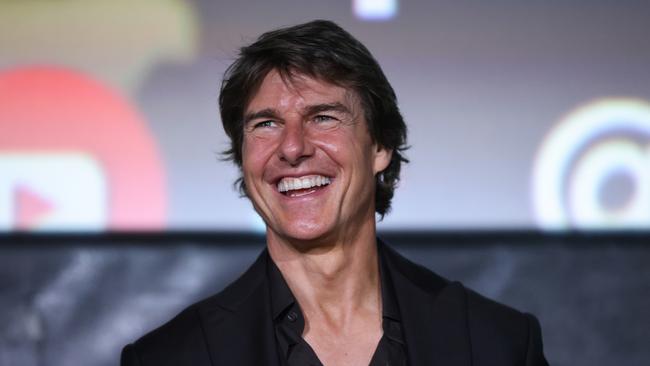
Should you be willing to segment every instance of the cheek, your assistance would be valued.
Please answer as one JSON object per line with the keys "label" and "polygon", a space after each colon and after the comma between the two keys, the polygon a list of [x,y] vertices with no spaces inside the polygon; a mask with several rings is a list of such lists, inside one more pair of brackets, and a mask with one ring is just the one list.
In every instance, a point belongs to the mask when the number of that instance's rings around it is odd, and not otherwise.
{"label": "cheek", "polygon": [[255,150],[255,144],[252,144],[245,139],[242,146],[242,170],[245,176],[250,176],[256,170],[259,163],[257,157],[259,156]]}
{"label": "cheek", "polygon": [[373,175],[374,146],[371,141],[365,130],[357,131],[351,126],[344,126],[350,128],[341,128],[337,130],[326,133],[313,134],[311,137],[314,144],[327,154],[331,159],[340,165],[351,167],[355,176],[365,176],[366,171],[369,175]]}
{"label": "cheek", "polygon": [[310,142],[319,147],[330,155],[340,157],[349,157],[358,153],[361,146],[363,146],[365,142],[359,140],[355,135],[352,126],[340,126],[339,128],[325,131],[317,131],[313,132],[308,135]]}
{"label": "cheek", "polygon": [[273,155],[274,150],[273,145],[273,141],[270,139],[265,139],[257,137],[249,136],[244,138],[242,146],[242,169],[245,176],[250,176],[261,175],[265,166]]}

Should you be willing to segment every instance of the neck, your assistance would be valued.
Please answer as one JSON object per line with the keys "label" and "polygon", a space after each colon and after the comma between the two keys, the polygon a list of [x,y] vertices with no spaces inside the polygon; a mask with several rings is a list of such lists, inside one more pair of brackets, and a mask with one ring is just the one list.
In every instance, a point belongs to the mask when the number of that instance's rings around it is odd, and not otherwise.
{"label": "neck", "polygon": [[354,235],[348,235],[326,244],[305,246],[303,242],[297,247],[292,243],[269,233],[267,240],[270,255],[282,273],[301,308],[308,323],[314,319],[327,319],[334,327],[337,323],[343,326],[349,323],[349,319],[359,312],[372,312],[380,316],[381,301],[378,262],[374,220],[369,220],[367,224],[359,228]]}

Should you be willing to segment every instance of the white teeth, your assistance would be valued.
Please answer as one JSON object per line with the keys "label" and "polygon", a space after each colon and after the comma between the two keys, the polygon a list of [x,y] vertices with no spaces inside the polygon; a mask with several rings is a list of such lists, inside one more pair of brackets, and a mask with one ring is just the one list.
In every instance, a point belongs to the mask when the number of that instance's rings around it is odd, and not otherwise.
{"label": "white teeth", "polygon": [[327,177],[318,175],[309,176],[297,178],[285,178],[281,179],[277,186],[279,192],[286,192],[292,190],[306,189],[314,187],[319,186],[330,184],[331,180]]}

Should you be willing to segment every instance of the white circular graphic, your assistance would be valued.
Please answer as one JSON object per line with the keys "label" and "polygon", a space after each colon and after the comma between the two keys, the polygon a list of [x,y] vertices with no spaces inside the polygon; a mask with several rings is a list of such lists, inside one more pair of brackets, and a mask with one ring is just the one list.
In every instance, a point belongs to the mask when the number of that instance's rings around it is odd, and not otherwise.
{"label": "white circular graphic", "polygon": [[[550,132],[543,142],[537,154],[532,176],[532,197],[537,222],[544,229],[557,230],[571,228],[602,229],[627,228],[649,228],[650,222],[650,103],[635,99],[602,99],[578,108],[566,116]],[[601,202],[600,193],[608,177],[622,172],[632,180],[632,191],[622,207],[614,208],[608,207]]]}

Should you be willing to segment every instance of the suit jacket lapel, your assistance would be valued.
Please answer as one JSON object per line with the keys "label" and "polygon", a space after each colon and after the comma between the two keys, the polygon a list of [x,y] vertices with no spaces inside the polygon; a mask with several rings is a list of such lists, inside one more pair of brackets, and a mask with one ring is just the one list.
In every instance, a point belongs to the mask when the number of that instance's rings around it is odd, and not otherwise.
{"label": "suit jacket lapel", "polygon": [[380,242],[380,251],[392,275],[392,279],[403,323],[403,329],[410,365],[471,366],[471,354],[470,341],[467,325],[466,305],[464,288],[458,283],[451,283],[423,268],[407,260]]}
{"label": "suit jacket lapel", "polygon": [[279,363],[275,341],[275,334],[270,307],[269,285],[266,278],[267,254],[266,249],[251,267],[236,281],[227,288],[219,295],[200,309],[206,340],[213,365],[218,366],[223,365],[260,366],[258,365],[278,366]]}

